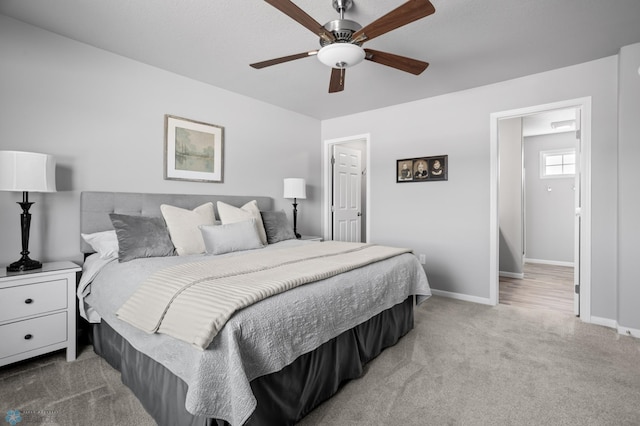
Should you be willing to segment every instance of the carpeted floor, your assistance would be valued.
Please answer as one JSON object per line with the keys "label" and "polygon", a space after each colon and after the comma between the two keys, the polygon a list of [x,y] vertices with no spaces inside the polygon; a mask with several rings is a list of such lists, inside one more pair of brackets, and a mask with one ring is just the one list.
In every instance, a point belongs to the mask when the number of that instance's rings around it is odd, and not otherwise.
{"label": "carpeted floor", "polygon": [[[415,329],[369,364],[363,377],[350,382],[335,396],[308,415],[299,425],[631,425],[640,425],[640,340],[618,335],[614,330],[584,323],[570,315],[502,305],[492,307],[436,297],[417,308]],[[0,368],[0,415],[17,408],[23,419],[18,425],[145,425],[154,424],[131,393],[120,381],[119,374],[93,353],[90,347],[84,347],[77,361],[66,364],[63,352]]]}
{"label": "carpeted floor", "polygon": [[73,426],[94,426],[155,425],[154,421],[146,412],[128,388],[123,385],[120,379],[120,374],[94,353],[91,346],[83,346],[76,361],[67,364],[64,351],[59,352],[0,368],[0,425],[10,425],[3,422],[11,409],[20,411],[21,420],[16,426],[48,425]]}

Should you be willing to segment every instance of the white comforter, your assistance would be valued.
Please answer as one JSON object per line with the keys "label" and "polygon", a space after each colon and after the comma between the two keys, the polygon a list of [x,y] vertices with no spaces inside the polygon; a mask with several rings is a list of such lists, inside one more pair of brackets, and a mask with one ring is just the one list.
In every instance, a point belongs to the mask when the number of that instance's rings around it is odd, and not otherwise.
{"label": "white comforter", "polygon": [[[196,260],[199,256],[182,256],[133,260],[125,263],[97,259],[97,254],[88,258],[78,292],[82,307],[85,302],[88,308],[83,316],[93,322],[104,320],[136,348],[162,364],[188,384],[186,408],[191,414],[223,419],[232,424],[243,424],[254,410],[256,404],[249,382],[255,378],[278,371],[295,360],[299,356],[312,350],[341,333],[416,294],[419,303],[431,295],[424,269],[412,254],[404,254],[324,280],[304,285],[261,301],[234,314],[205,351],[198,351],[188,344],[165,335],[145,333],[118,319],[115,313],[145,279],[158,269]],[[319,243],[288,240],[259,250],[273,250],[298,244],[315,244]],[[232,253],[224,256],[238,256],[242,253]]]}

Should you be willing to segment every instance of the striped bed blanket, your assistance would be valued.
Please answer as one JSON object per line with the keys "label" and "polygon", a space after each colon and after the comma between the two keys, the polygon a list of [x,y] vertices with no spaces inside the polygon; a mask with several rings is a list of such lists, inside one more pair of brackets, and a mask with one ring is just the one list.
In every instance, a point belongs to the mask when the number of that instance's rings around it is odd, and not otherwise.
{"label": "striped bed blanket", "polygon": [[160,270],[149,277],[117,311],[117,316],[122,320],[148,333],[163,333],[187,342],[202,350],[208,347],[216,335],[235,312],[261,300],[304,284],[324,279],[385,259],[410,252],[409,249],[359,243],[327,241],[320,243],[269,251],[265,250],[255,250],[239,256],[221,258],[217,257],[173,266]]}

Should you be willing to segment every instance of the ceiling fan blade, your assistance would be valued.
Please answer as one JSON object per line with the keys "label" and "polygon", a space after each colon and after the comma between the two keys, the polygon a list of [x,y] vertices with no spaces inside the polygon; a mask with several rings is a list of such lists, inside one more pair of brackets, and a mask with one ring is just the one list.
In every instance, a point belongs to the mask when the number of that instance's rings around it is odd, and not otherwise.
{"label": "ceiling fan blade", "polygon": [[374,62],[417,75],[421,74],[429,65],[429,63],[418,60],[393,54],[370,49],[365,49],[365,59]]}
{"label": "ceiling fan blade", "polygon": [[327,30],[319,23],[296,5],[289,0],[264,0],[268,3],[299,23],[303,26],[311,31],[318,36],[321,37],[330,42],[335,41],[335,38],[331,32]]}
{"label": "ceiling fan blade", "polygon": [[426,17],[434,13],[435,9],[429,0],[410,0],[392,11],[364,27],[353,34],[352,40],[356,42],[363,42],[374,38],[419,19]]}
{"label": "ceiling fan blade", "polygon": [[339,92],[344,90],[345,69],[332,68],[329,89],[329,93],[334,93]]}
{"label": "ceiling fan blade", "polygon": [[291,55],[264,61],[256,63],[250,64],[250,66],[257,69],[261,69],[270,66],[294,60],[316,55],[319,52],[316,50],[292,55]]}

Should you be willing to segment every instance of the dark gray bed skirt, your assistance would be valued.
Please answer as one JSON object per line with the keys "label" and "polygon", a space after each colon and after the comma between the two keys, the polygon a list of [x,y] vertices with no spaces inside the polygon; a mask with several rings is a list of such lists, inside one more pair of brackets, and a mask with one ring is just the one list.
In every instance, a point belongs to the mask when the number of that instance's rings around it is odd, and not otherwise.
{"label": "dark gray bed skirt", "polygon": [[[381,353],[383,349],[393,345],[413,328],[413,295],[403,302],[375,316],[369,320],[343,333],[312,351],[301,356],[280,371],[257,378],[250,383],[258,403],[256,409],[245,425],[293,425],[316,407],[336,393],[345,382],[361,376],[364,370],[364,365]],[[159,425],[183,426],[192,425],[229,425],[225,421],[193,416],[184,407],[188,385],[163,366],[135,349],[106,323],[93,324],[91,336],[95,351],[121,373],[123,383],[133,391],[144,407]]]}

